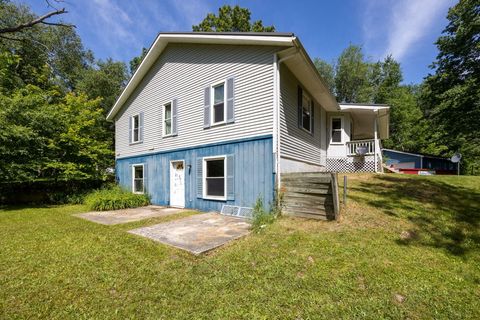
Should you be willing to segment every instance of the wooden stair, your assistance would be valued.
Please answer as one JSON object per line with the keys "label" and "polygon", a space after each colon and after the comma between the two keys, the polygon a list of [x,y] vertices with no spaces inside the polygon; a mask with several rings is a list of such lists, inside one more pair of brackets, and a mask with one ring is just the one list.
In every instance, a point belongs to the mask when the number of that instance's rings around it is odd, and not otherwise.
{"label": "wooden stair", "polygon": [[282,212],[287,215],[312,219],[331,220],[335,219],[338,215],[338,195],[337,178],[336,174],[320,172],[301,172],[299,173],[285,173],[281,175],[283,198],[283,205]]}

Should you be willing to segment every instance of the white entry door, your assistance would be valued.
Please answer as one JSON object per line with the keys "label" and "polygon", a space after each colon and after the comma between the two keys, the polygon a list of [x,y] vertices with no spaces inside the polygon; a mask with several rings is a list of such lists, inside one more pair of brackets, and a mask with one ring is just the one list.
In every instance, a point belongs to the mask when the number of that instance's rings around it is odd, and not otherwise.
{"label": "white entry door", "polygon": [[182,208],[185,207],[185,176],[184,161],[172,161],[170,165],[170,206],[174,207],[178,207]]}

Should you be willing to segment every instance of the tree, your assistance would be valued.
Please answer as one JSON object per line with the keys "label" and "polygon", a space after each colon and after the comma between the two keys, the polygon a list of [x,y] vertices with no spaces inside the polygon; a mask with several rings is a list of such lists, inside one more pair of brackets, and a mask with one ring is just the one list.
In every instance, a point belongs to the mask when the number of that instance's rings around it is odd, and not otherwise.
{"label": "tree", "polygon": [[418,103],[416,95],[416,88],[411,86],[398,86],[393,88],[384,102],[390,106],[390,138],[383,142],[384,147],[404,151],[416,152],[421,151],[423,146],[418,143],[418,136],[420,136],[423,127],[419,124],[422,119],[422,113],[418,106]]}
{"label": "tree", "polygon": [[[35,75],[45,72],[45,68],[50,69],[53,73],[54,77],[50,80],[61,86],[65,90],[74,90],[73,85],[77,80],[81,69],[88,67],[93,61],[93,54],[89,51],[85,50],[79,36],[73,28],[66,28],[39,23],[27,28],[23,28],[12,36],[0,39],[0,51],[9,53],[21,57],[15,68],[15,73],[22,81],[24,85],[31,84],[44,88],[50,84],[48,83],[35,81],[39,80],[44,81]],[[0,28],[5,26],[21,24],[24,21],[28,21],[37,17],[29,8],[23,5],[18,5],[14,4],[9,1],[2,1],[0,4]]]}
{"label": "tree", "polygon": [[95,66],[91,68],[83,70],[81,77],[76,84],[77,91],[85,93],[90,99],[102,98],[101,104],[105,116],[113,106],[117,98],[125,86],[128,76],[127,68],[124,62],[116,62],[111,59],[107,59],[106,61],[97,61]]}
{"label": "tree", "polygon": [[436,43],[439,53],[432,66],[435,70],[434,74],[427,77],[425,81],[423,100],[425,112],[431,121],[432,129],[439,133],[438,140],[447,145],[450,154],[457,151],[463,153],[466,166],[476,167],[480,166],[480,131],[478,127],[480,119],[480,4],[477,0],[461,0],[451,8],[447,16],[449,23]]}
{"label": "tree", "polygon": [[338,59],[335,69],[335,90],[338,102],[357,103],[368,102],[368,77],[369,65],[365,62],[361,47],[353,45],[349,45],[341,54]]}
{"label": "tree", "polygon": [[373,103],[381,104],[386,102],[400,85],[403,77],[400,65],[390,54],[382,61],[378,61],[370,66],[369,79],[369,84],[372,89],[372,94],[371,99]]}
{"label": "tree", "polygon": [[0,180],[5,181],[14,181],[31,180],[40,178],[61,179],[98,178],[105,176],[105,169],[113,165],[113,152],[110,146],[110,141],[98,137],[104,136],[102,125],[104,118],[103,111],[100,105],[100,99],[90,100],[84,95],[76,95],[72,93],[63,96],[62,92],[54,88],[47,90],[28,84],[26,87],[16,90],[10,96],[0,95]]}
{"label": "tree", "polygon": [[262,20],[257,20],[251,23],[251,14],[250,10],[246,8],[242,8],[237,5],[233,8],[229,5],[225,5],[218,9],[218,16],[210,12],[200,24],[192,26],[192,30],[196,32],[275,32],[275,26],[263,26]]}
{"label": "tree", "polygon": [[[54,10],[51,11],[43,15],[38,17],[28,14],[29,15],[24,15],[20,21],[11,19],[7,16],[6,20],[1,21],[5,23],[0,23],[0,38],[7,39],[19,39],[17,38],[11,38],[5,34],[17,34],[22,31],[40,24],[51,26],[57,26],[71,28],[76,26],[59,22],[55,22],[47,21],[51,17],[68,13],[64,8],[60,9],[54,8],[48,0],[46,0],[47,5]],[[9,11],[7,10],[16,7],[8,0],[2,0],[0,3],[2,10],[0,11]],[[60,2],[54,0],[56,3]]]}
{"label": "tree", "polygon": [[[55,179],[100,178],[106,175],[105,168],[113,166],[112,131],[106,123],[105,111],[125,82],[127,70],[124,64],[111,61],[103,62],[93,65],[93,54],[83,48],[81,40],[73,28],[60,28],[43,23],[38,23],[15,32],[15,38],[0,39],[0,180],[5,181],[18,181],[42,178]],[[13,4],[9,1],[0,0],[0,24],[18,25],[35,16],[27,6]],[[78,85],[96,99],[90,99],[86,94],[78,93]]]}
{"label": "tree", "polygon": [[45,165],[46,174],[57,179],[79,179],[83,178],[94,179],[100,179],[106,175],[106,169],[114,165],[113,151],[109,140],[102,139],[102,125],[105,120],[103,109],[100,105],[100,99],[91,100],[84,94],[77,95],[73,93],[68,93],[56,107],[60,116],[61,126],[59,131],[53,137],[52,142],[49,146],[52,157]]}
{"label": "tree", "polygon": [[148,51],[144,46],[140,55],[131,59],[129,63],[130,71],[130,75],[134,76],[133,75],[137,69],[140,65],[146,55],[147,55]]}
{"label": "tree", "polygon": [[334,66],[331,64],[319,58],[314,58],[313,62],[316,68],[322,77],[328,87],[330,91],[330,92],[335,93],[335,75]]}

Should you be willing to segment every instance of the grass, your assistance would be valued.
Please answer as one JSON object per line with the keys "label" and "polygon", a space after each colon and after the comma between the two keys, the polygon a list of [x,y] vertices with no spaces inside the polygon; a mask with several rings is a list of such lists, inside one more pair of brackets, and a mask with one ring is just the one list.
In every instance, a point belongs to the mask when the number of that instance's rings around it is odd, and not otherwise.
{"label": "grass", "polygon": [[83,206],[29,207],[7,207],[0,210],[0,318],[38,318],[61,319],[73,318],[230,319],[268,319],[275,318],[298,319],[328,318],[399,319],[480,319],[480,238],[479,233],[480,177],[426,177],[378,175],[350,175],[348,206],[343,210],[341,223],[300,220],[282,217],[259,233],[255,233],[204,256],[196,257],[183,252],[125,232],[134,228],[177,218],[173,216],[114,226],[99,225],[71,216],[87,209]]}

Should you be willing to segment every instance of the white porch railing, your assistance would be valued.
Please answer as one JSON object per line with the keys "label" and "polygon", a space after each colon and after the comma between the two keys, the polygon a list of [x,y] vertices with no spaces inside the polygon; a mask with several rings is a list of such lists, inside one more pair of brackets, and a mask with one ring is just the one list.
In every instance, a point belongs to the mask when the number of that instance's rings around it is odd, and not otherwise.
{"label": "white porch railing", "polygon": [[366,149],[366,153],[362,154],[365,155],[373,155],[375,152],[375,139],[369,139],[367,140],[356,140],[348,142],[346,142],[347,154],[347,156],[355,156],[360,154],[360,152],[357,152],[358,147]]}

